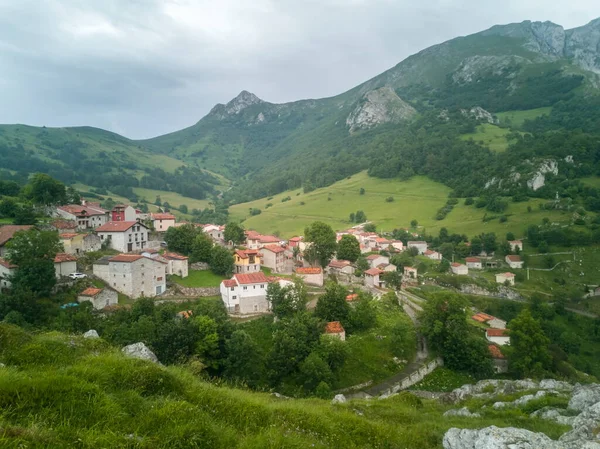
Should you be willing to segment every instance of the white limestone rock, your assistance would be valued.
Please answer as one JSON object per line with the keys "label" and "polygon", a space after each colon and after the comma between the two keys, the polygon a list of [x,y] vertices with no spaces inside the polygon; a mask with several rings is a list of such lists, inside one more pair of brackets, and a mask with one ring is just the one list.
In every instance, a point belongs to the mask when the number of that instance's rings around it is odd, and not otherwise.
{"label": "white limestone rock", "polygon": [[143,342],[139,342],[123,347],[122,352],[129,357],[150,361],[154,363],[159,363],[157,357]]}
{"label": "white limestone rock", "polygon": [[90,329],[92,330],[89,330],[83,334],[83,337],[87,339],[95,339],[100,338],[99,335],[96,330]]}
{"label": "white limestone rock", "polygon": [[541,162],[537,169],[534,173],[532,177],[527,181],[527,186],[531,189],[535,191],[544,186],[545,184],[545,175],[549,173],[556,175],[558,174],[558,166],[556,162],[552,160],[548,160]]}
{"label": "white limestone rock", "polygon": [[346,397],[342,394],[338,394],[332,399],[331,403],[334,404],[338,404],[345,403],[347,402]]}
{"label": "white limestone rock", "polygon": [[480,122],[484,122],[492,124],[498,124],[499,122],[496,117],[486,110],[478,106],[477,106],[467,110],[461,110],[461,113],[465,116],[473,117]]}
{"label": "white limestone rock", "polygon": [[478,413],[471,413],[467,407],[464,407],[460,409],[454,409],[446,411],[443,415],[443,416],[447,417],[451,416],[466,417],[480,417],[482,416]]}
{"label": "white limestone rock", "polygon": [[416,114],[416,110],[411,106],[400,98],[391,87],[385,86],[366,93],[352,112],[348,116],[346,120],[350,133],[360,130],[369,129],[385,123],[399,123],[410,118]]}
{"label": "white limestone rock", "polygon": [[516,428],[499,428],[495,426],[491,426],[483,429],[464,429],[452,428],[447,431],[443,439],[443,447],[446,449],[549,449],[556,443],[544,434]]}
{"label": "white limestone rock", "polygon": [[575,419],[575,416],[564,416],[563,413],[566,412],[565,410],[557,409],[550,407],[544,407],[544,408],[537,410],[530,415],[531,417],[535,417],[546,420],[553,421],[559,424],[572,426]]}
{"label": "white limestone rock", "polygon": [[588,407],[600,402],[600,384],[580,385],[579,384],[574,387],[572,395],[568,405],[569,409],[578,411],[582,411]]}

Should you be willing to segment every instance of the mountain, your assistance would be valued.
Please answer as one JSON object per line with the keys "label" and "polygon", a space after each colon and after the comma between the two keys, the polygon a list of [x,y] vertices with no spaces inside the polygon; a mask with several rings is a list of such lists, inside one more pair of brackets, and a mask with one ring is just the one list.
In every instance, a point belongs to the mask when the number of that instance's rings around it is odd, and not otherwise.
{"label": "mountain", "polygon": [[[112,162],[101,166],[111,173],[115,167],[125,166],[125,172],[141,180],[146,175],[154,176],[156,169],[173,172],[179,164],[184,164],[184,176],[212,172],[225,176],[236,183],[226,197],[237,202],[270,195],[301,186],[308,190],[330,184],[365,169],[373,176],[406,178],[414,174],[423,174],[452,187],[459,195],[478,195],[492,177],[510,195],[514,189],[527,188],[525,173],[521,183],[512,172],[523,157],[529,161],[528,172],[535,173],[545,157],[564,158],[573,154],[550,150],[533,153],[511,149],[522,138],[534,137],[536,146],[550,132],[580,128],[587,133],[596,134],[600,123],[598,96],[600,85],[600,18],[583,26],[568,30],[550,22],[530,22],[495,26],[479,33],[435,45],[407,58],[394,67],[354,88],[334,97],[273,104],[245,90],[226,104],[218,104],[202,119],[188,128],[151,139],[135,141],[99,130],[80,128],[54,130],[24,127],[0,127],[0,154],[17,155],[22,149],[33,167],[41,167],[65,180],[81,180],[91,184],[90,167],[102,160]],[[480,131],[481,122],[493,127],[499,124],[506,130],[506,154],[496,155],[483,141],[462,138]],[[585,164],[586,170],[597,161],[590,151],[591,140],[574,165]],[[205,176],[199,197],[215,193],[209,176]],[[68,170],[78,160],[87,160],[87,170]],[[519,122],[498,121],[503,117],[517,117]],[[133,182],[110,179],[111,185]],[[168,183],[167,176],[160,176],[162,186]],[[558,176],[564,172],[560,162]]]}

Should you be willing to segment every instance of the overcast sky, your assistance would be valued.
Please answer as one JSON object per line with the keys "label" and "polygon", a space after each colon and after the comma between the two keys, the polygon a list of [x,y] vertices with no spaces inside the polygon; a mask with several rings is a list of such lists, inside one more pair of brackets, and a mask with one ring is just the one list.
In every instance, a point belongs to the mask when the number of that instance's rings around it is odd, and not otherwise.
{"label": "overcast sky", "polygon": [[180,129],[196,122],[217,103],[225,103],[245,89],[267,101],[280,102],[335,95],[351,88],[393,66],[408,56],[436,43],[485,29],[495,24],[535,20],[550,20],[567,28],[583,25],[600,15],[599,0],[575,0],[556,2],[538,0],[301,0],[0,0],[0,123],[21,123],[51,126],[91,125],[111,130],[132,138],[145,138]]}

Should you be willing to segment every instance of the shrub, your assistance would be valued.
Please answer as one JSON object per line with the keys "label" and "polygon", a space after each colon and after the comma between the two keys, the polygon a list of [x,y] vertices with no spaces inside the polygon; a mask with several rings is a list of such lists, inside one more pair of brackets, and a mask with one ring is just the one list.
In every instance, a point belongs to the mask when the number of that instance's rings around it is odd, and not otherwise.
{"label": "shrub", "polygon": [[291,199],[291,197],[289,196],[282,198],[281,202],[283,203],[284,202],[290,201]]}
{"label": "shrub", "polygon": [[253,216],[260,215],[262,211],[260,210],[262,209],[255,208],[251,208],[250,211],[250,215]]}
{"label": "shrub", "polygon": [[394,199],[391,195],[390,197],[388,197],[384,200],[389,203],[390,203],[394,201]]}
{"label": "shrub", "polygon": [[466,206],[473,205],[474,203],[474,199],[471,197],[467,197],[469,198],[466,198],[464,203]]}
{"label": "shrub", "polygon": [[507,216],[505,215],[501,215],[499,218],[499,222],[502,223],[506,222],[507,220]]}

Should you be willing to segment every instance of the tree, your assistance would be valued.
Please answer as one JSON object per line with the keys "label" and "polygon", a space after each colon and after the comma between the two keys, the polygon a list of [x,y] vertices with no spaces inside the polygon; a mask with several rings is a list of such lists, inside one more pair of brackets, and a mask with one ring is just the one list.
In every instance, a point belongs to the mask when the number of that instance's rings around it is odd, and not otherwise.
{"label": "tree", "polygon": [[333,283],[329,283],[326,287],[325,293],[318,299],[314,315],[326,321],[341,321],[343,326],[349,323],[348,319],[350,312],[350,307],[346,299],[348,292],[346,288],[339,284]]}
{"label": "tree", "polygon": [[337,253],[337,258],[343,260],[347,260],[351,262],[355,262],[361,256],[360,244],[356,238],[352,235],[343,235],[341,239],[338,244]]}
{"label": "tree", "polygon": [[349,221],[352,223],[356,222],[355,221],[355,213],[353,212],[351,213],[350,213],[349,217]]}
{"label": "tree", "polygon": [[418,221],[416,219],[412,219],[414,220],[411,220],[410,224],[411,228],[416,229],[418,225]]}
{"label": "tree", "polygon": [[399,271],[395,270],[397,271],[393,271],[385,272],[381,274],[381,278],[387,285],[387,286],[395,289],[399,289],[402,283],[402,277]]}
{"label": "tree", "polygon": [[455,249],[455,253],[459,258],[463,258],[467,257],[470,253],[471,249],[465,242],[461,242],[456,245]]}
{"label": "tree", "polygon": [[[363,228],[365,232],[376,232],[376,225],[373,223],[366,223]],[[366,220],[366,217],[365,218]]]}
{"label": "tree", "polygon": [[294,285],[283,287],[277,282],[270,283],[267,288],[267,295],[266,299],[271,305],[271,309],[276,317],[280,319],[290,318],[298,313],[306,310],[307,294],[306,287],[301,279],[294,279]]}
{"label": "tree", "polygon": [[232,254],[225,248],[217,245],[212,248],[210,266],[212,271],[216,274],[225,276],[229,276],[233,273],[234,265],[234,259]]}
{"label": "tree", "polygon": [[15,233],[13,237],[6,245],[9,251],[7,259],[19,267],[12,279],[13,289],[30,290],[37,295],[49,295],[56,282],[56,275],[54,267],[54,256],[63,249],[56,232],[48,231],[39,231],[34,229]]}
{"label": "tree", "polygon": [[497,248],[496,234],[494,233],[486,233],[481,235],[481,237],[483,248],[488,254],[495,251]]}
{"label": "tree", "polygon": [[165,234],[164,239],[170,250],[186,255],[190,255],[192,252],[195,239],[199,233],[198,229],[191,224],[186,224],[176,227],[170,227]]}
{"label": "tree", "polygon": [[261,360],[261,355],[258,346],[249,334],[242,330],[237,330],[232,333],[231,338],[227,340],[226,347],[227,357],[225,361],[225,374],[227,377],[240,379],[255,387],[260,378],[262,365]]}
{"label": "tree", "polygon": [[323,268],[327,266],[337,248],[336,234],[330,226],[322,222],[317,221],[306,227],[304,235],[306,241],[311,243],[310,248],[314,256]]}
{"label": "tree", "polygon": [[514,241],[515,239],[514,233],[510,232],[509,231],[506,235],[506,240],[509,241]]}
{"label": "tree", "polygon": [[182,213],[187,214],[188,212],[188,206],[184,204],[181,204],[179,207],[179,211]]}
{"label": "tree", "polygon": [[483,246],[482,239],[479,237],[473,237],[471,241],[471,254],[478,256],[483,250]]}
{"label": "tree", "polygon": [[509,255],[511,252],[511,247],[510,243],[507,242],[509,241],[505,241],[501,243],[499,248],[500,252],[504,255]]}
{"label": "tree", "polygon": [[24,205],[17,208],[16,213],[15,211],[13,223],[16,225],[32,225],[36,224],[37,220],[36,216],[32,207]]}
{"label": "tree", "polygon": [[218,326],[214,319],[207,316],[198,316],[192,319],[198,333],[195,351],[205,365],[214,368],[218,365],[217,360],[220,352],[219,347],[219,343]]}
{"label": "tree", "polygon": [[36,173],[31,178],[31,179],[24,189],[25,195],[32,200],[35,204],[45,205],[64,204],[67,199],[67,195],[65,185],[46,174],[42,173]]}
{"label": "tree", "polygon": [[316,352],[312,352],[308,356],[300,365],[299,369],[301,378],[303,381],[305,390],[310,393],[314,392],[319,384],[323,383],[331,384],[333,377],[330,367]]}
{"label": "tree", "polygon": [[196,236],[193,241],[192,248],[192,261],[197,262],[195,261],[201,262],[210,263],[212,255],[213,242],[209,235],[203,232],[199,232]]}
{"label": "tree", "polygon": [[371,295],[361,292],[359,295],[359,299],[354,303],[354,307],[350,308],[349,319],[350,327],[349,325],[349,330],[353,332],[360,332],[368,330],[376,326],[377,324],[377,314],[374,302]]}
{"label": "tree", "polygon": [[367,217],[363,210],[358,210],[355,215],[355,219],[356,223],[362,223],[366,221],[367,219]]}
{"label": "tree", "polygon": [[440,252],[444,258],[449,259],[451,259],[454,253],[454,244],[449,242],[447,243],[443,243],[440,247]]}
{"label": "tree", "polygon": [[359,191],[360,196],[361,195],[364,195],[365,193],[365,189],[361,187]]}
{"label": "tree", "polygon": [[529,309],[524,309],[517,317],[510,322],[510,334],[511,342],[509,356],[509,365],[511,370],[517,375],[521,377],[541,377],[550,366],[551,362],[551,357],[548,348],[550,341],[543,332],[540,322],[533,318]]}
{"label": "tree", "polygon": [[233,242],[234,245],[238,245],[244,242],[246,238],[244,230],[239,224],[233,222],[229,222],[225,227],[224,234],[224,240],[227,242]]}
{"label": "tree", "polygon": [[363,272],[369,269],[369,264],[365,257],[361,255],[357,260],[356,263],[356,268],[355,275],[357,276],[361,276]]}
{"label": "tree", "polygon": [[11,198],[4,198],[0,203],[0,217],[10,217],[10,218],[14,217],[17,212],[19,207],[15,200]]}

